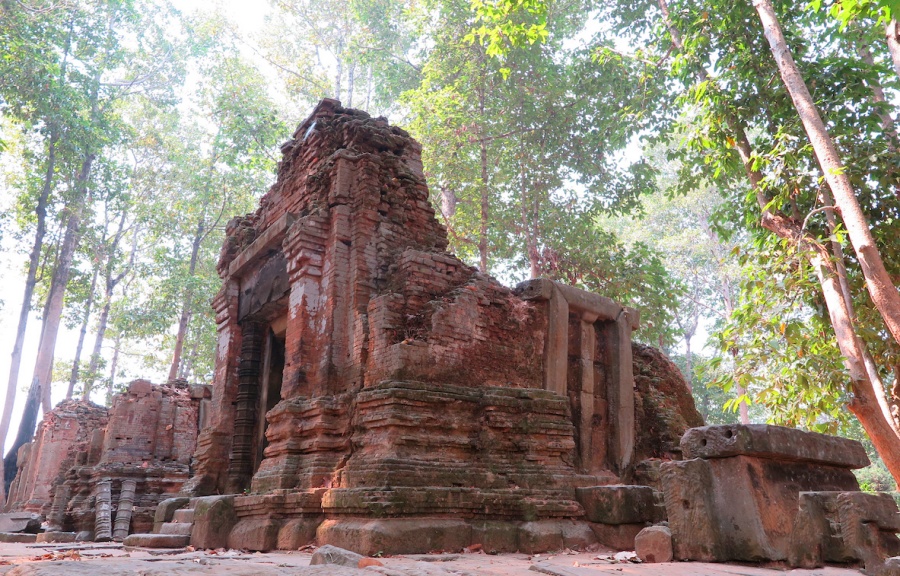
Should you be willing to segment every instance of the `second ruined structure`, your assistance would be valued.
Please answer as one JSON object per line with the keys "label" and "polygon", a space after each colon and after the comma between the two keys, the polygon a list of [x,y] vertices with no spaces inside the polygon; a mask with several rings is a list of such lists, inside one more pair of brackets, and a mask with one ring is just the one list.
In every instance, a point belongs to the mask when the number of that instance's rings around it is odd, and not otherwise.
{"label": "second ruined structure", "polygon": [[33,441],[20,449],[17,475],[11,487],[5,510],[36,513],[45,519],[46,533],[38,536],[44,540],[119,540],[133,532],[150,532],[158,503],[177,494],[190,476],[190,466],[205,404],[209,395],[208,387],[174,383],[156,386],[145,380],[134,380],[126,391],[115,396],[110,409],[85,402],[70,400],[61,403],[42,420]]}

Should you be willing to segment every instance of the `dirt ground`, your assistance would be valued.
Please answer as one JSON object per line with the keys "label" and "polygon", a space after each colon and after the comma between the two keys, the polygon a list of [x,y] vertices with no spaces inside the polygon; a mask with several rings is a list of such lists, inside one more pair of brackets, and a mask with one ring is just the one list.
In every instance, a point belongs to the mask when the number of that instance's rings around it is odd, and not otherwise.
{"label": "dirt ground", "polygon": [[5,544],[0,544],[0,576],[96,576],[111,574],[130,576],[195,575],[280,576],[284,575],[373,576],[380,574],[387,576],[520,576],[543,574],[554,576],[600,576],[607,575],[674,576],[770,576],[788,573],[793,576],[858,576],[862,573],[856,569],[831,567],[813,570],[790,570],[751,566],[681,562],[652,564],[640,564],[616,561],[611,553],[567,553],[531,556],[523,554],[487,555],[483,553],[397,556],[377,559],[384,565],[361,569],[340,567],[335,565],[309,566],[313,550],[290,552],[251,553],[229,550],[212,551],[127,549],[120,545],[95,543],[59,545],[49,544]]}

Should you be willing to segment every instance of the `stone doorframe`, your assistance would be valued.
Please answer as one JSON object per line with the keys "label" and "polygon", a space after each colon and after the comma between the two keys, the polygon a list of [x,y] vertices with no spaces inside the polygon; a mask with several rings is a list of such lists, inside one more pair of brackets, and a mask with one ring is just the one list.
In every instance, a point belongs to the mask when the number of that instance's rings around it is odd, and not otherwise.
{"label": "stone doorframe", "polygon": [[547,279],[539,278],[520,283],[515,291],[522,299],[547,302],[548,325],[544,351],[544,388],[567,398],[569,329],[569,313],[573,312],[581,316],[580,329],[577,340],[580,344],[580,416],[574,424],[579,433],[578,454],[584,472],[596,474],[604,468],[602,460],[603,450],[595,446],[592,431],[596,421],[594,409],[595,382],[593,368],[596,346],[596,323],[608,341],[610,353],[607,362],[609,373],[608,400],[609,435],[607,446],[609,462],[620,475],[631,466],[635,441],[634,380],[632,361],[631,333],[639,327],[639,310],[625,307],[606,297]]}

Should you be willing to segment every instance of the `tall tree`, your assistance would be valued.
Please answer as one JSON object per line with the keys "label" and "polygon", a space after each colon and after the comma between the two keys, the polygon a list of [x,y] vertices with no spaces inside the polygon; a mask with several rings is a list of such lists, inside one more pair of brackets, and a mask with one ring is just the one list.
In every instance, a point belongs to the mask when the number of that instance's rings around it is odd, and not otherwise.
{"label": "tall tree", "polygon": [[[116,104],[140,91],[146,94],[166,95],[170,93],[169,83],[180,71],[170,58],[172,46],[161,32],[172,22],[165,18],[171,14],[149,2],[136,7],[130,3],[97,0],[65,4],[61,27],[58,9],[35,11],[24,3],[3,5],[12,22],[31,22],[36,30],[66,31],[48,35],[41,39],[40,50],[65,55],[57,68],[33,67],[28,59],[7,61],[15,69],[18,65],[17,77],[37,86],[56,83],[65,97],[63,102],[51,100],[50,105],[66,109],[66,114],[49,117],[47,124],[51,133],[47,150],[47,187],[53,188],[52,176],[61,144],[66,146],[70,171],[63,180],[66,185],[58,197],[66,205],[61,217],[65,222],[65,232],[57,254],[44,309],[40,343],[32,381],[45,413],[50,409],[50,388],[54,351],[71,266],[79,239],[82,221],[90,206],[93,163],[108,144],[117,138]],[[32,426],[31,430],[21,430],[16,438],[28,438],[33,430],[34,415],[29,413],[22,420],[24,427]],[[16,112],[31,122],[39,121],[30,107],[21,106]],[[5,460],[7,468],[15,456],[15,447]],[[30,298],[25,298],[22,307],[30,307]]]}

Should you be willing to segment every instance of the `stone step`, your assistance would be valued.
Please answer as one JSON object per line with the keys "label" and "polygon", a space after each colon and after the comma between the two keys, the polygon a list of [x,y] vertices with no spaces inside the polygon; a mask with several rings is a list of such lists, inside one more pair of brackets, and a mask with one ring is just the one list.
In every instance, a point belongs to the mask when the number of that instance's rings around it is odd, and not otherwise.
{"label": "stone step", "polygon": [[124,539],[123,546],[154,548],[182,548],[188,546],[190,542],[190,535],[168,534],[131,534]]}
{"label": "stone step", "polygon": [[171,535],[185,535],[189,536],[191,534],[193,523],[171,522],[169,523],[164,523],[160,529],[160,534]]}
{"label": "stone step", "polygon": [[172,518],[172,522],[187,523],[192,523],[194,518],[194,508],[183,508],[181,509],[175,510]]}

